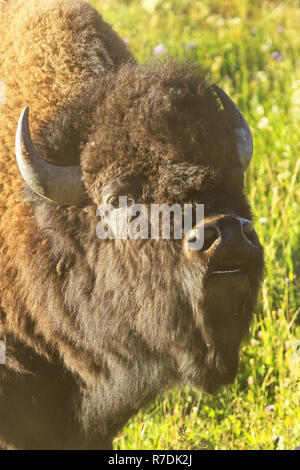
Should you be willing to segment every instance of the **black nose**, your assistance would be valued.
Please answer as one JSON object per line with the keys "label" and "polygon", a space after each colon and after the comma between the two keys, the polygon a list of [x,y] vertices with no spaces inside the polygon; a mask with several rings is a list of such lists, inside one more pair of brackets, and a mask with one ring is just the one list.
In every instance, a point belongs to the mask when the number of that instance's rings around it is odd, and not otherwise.
{"label": "black nose", "polygon": [[199,253],[206,253],[214,258],[214,262],[220,264],[228,262],[230,264],[233,260],[244,260],[250,257],[253,252],[259,245],[258,238],[251,222],[246,219],[233,216],[224,215],[216,218],[201,225],[194,227],[188,234],[186,238],[186,249],[196,251]]}

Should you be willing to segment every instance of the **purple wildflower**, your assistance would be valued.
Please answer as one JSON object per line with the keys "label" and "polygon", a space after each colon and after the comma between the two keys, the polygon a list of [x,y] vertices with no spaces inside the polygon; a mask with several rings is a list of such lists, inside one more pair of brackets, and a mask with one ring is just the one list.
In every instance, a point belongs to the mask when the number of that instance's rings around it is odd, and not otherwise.
{"label": "purple wildflower", "polygon": [[165,55],[167,52],[165,46],[162,44],[160,44],[156,46],[153,51],[153,55]]}
{"label": "purple wildflower", "polygon": [[283,33],[285,30],[286,29],[282,26],[278,26],[277,30],[279,33]]}
{"label": "purple wildflower", "polygon": [[251,28],[250,30],[250,34],[253,35],[255,35],[257,31],[255,28]]}
{"label": "purple wildflower", "polygon": [[283,60],[283,56],[280,51],[274,51],[271,53],[271,57],[275,60],[279,62],[282,62]]}
{"label": "purple wildflower", "polygon": [[271,405],[266,406],[266,410],[271,411],[273,411],[275,407],[273,404]]}
{"label": "purple wildflower", "polygon": [[195,43],[192,41],[191,41],[187,43],[187,47],[190,49],[194,49],[195,47]]}

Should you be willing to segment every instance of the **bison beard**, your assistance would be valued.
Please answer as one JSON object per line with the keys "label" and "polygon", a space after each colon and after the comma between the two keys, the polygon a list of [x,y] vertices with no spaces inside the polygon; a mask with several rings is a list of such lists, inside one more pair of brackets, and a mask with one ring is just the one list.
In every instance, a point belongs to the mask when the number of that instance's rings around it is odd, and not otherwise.
{"label": "bison beard", "polygon": [[[6,341],[6,365],[0,367],[0,447],[28,449],[75,449],[110,448],[114,436],[137,410],[164,389],[177,383],[192,384],[214,394],[221,385],[232,382],[237,372],[239,347],[249,328],[263,270],[263,252],[254,231],[248,234],[251,212],[244,193],[243,175],[251,157],[252,144],[250,132],[242,116],[222,90],[210,86],[199,68],[169,62],[138,66],[124,44],[92,7],[79,0],[18,0],[0,3],[0,79],[6,86],[6,105],[0,105],[0,171],[1,177],[0,228],[0,338]],[[129,195],[142,204],[179,204],[200,202],[205,204],[206,246],[197,253],[189,253],[185,247],[189,240],[99,240],[96,235],[98,205],[107,193],[114,195],[117,190],[119,195]],[[25,142],[17,139],[18,165],[23,156],[28,166],[22,178],[14,156],[15,131],[21,109],[30,106],[30,128],[40,168],[45,160],[54,165],[60,182],[59,168],[80,164],[86,199],[80,197],[71,205],[73,185],[66,205],[60,188],[60,199],[47,188],[48,181],[36,173]]]}

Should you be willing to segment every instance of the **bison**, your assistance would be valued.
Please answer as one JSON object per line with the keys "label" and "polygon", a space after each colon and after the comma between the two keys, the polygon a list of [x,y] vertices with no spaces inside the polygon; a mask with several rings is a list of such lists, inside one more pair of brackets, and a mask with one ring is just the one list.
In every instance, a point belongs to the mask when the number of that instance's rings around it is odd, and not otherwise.
{"label": "bison", "polygon": [[[237,373],[240,344],[249,329],[263,271],[263,251],[251,221],[252,215],[244,190],[244,174],[252,155],[251,132],[242,114],[223,90],[211,84],[198,66],[167,60],[138,65],[122,40],[90,5],[78,0],[0,0],[0,78],[5,94],[0,106],[0,338],[6,349],[5,364],[0,365],[0,446],[4,449],[111,449],[113,438],[131,416],[161,391],[176,384],[189,384],[215,394],[219,387],[233,381]],[[183,239],[100,239],[96,234],[99,218],[97,207],[108,199],[116,211],[120,209],[115,202],[120,195],[148,206],[152,204],[205,204],[205,221],[194,220],[194,228],[183,234]],[[204,232],[204,245],[195,251],[189,248],[201,227]]]}

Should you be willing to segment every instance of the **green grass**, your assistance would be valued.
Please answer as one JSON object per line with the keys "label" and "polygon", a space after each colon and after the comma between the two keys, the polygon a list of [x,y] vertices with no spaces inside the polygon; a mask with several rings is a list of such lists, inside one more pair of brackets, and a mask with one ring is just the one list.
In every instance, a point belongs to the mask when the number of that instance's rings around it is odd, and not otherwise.
{"label": "green grass", "polygon": [[[255,152],[246,180],[247,191],[255,214],[255,225],[265,250],[266,274],[258,304],[250,337],[241,348],[241,362],[238,377],[234,384],[223,389],[214,398],[191,388],[178,388],[161,395],[153,404],[133,418],[115,440],[114,447],[122,449],[273,449],[293,449],[300,444],[300,404],[299,381],[300,353],[296,353],[296,341],[299,336],[299,266],[300,261],[299,238],[300,215],[299,204],[300,96],[300,10],[298,1],[222,0],[142,0],[96,0],[91,1],[120,35],[129,40],[129,47],[140,62],[149,61],[156,45],[163,44],[171,57],[199,62],[210,71],[211,79],[221,85],[231,95],[247,117],[253,132]],[[274,51],[280,51],[279,60],[271,56]],[[188,48],[188,42],[194,42],[194,47]],[[270,405],[274,405],[273,411],[265,408]]]}

